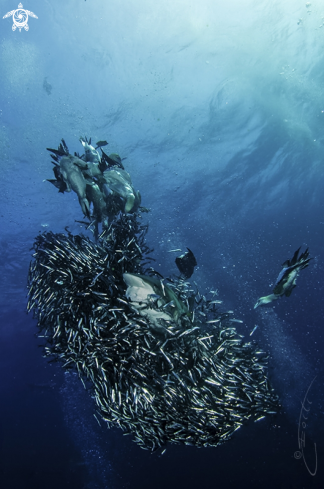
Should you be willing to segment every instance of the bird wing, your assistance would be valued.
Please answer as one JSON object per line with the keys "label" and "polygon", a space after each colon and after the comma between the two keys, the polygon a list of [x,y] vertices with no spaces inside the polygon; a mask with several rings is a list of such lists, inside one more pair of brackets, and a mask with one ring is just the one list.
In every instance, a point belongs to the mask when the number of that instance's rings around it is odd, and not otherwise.
{"label": "bird wing", "polygon": [[33,12],[26,10],[27,14],[32,17],[38,19],[38,18]]}
{"label": "bird wing", "polygon": [[11,11],[4,15],[3,18],[4,19],[13,15],[15,11],[14,9],[13,11]]}
{"label": "bird wing", "polygon": [[294,265],[286,268],[281,271],[280,273],[273,289],[273,293],[277,295],[282,295],[282,293],[286,293],[285,290],[285,285],[290,281],[293,279],[296,279],[298,275],[301,268],[302,268],[301,264],[298,263]]}
{"label": "bird wing", "polygon": [[294,254],[293,258],[291,260],[287,260],[283,265],[284,267],[279,274],[275,283],[273,291],[276,294],[281,294],[283,285],[289,281],[290,274],[295,270],[297,271],[297,276],[300,270],[308,266],[309,262],[312,258],[309,258],[309,253],[307,248],[304,253],[303,252],[298,259],[298,255],[300,250],[300,247]]}

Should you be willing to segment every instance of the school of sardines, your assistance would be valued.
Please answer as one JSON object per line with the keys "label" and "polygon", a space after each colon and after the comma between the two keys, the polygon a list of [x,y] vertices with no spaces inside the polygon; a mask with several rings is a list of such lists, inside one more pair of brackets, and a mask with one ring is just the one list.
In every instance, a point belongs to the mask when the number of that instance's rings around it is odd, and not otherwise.
{"label": "school of sardines", "polygon": [[[61,362],[64,368],[76,368],[81,380],[96,401],[98,414],[111,426],[118,426],[142,447],[153,451],[171,442],[201,447],[216,446],[227,440],[247,420],[257,420],[268,414],[275,414],[279,409],[278,398],[267,379],[267,355],[253,343],[244,342],[233,326],[232,311],[221,313],[214,292],[204,297],[183,278],[163,279],[150,266],[150,251],[145,242],[147,226],[140,224],[140,213],[127,214],[120,212],[95,242],[84,235],[44,232],[35,239],[33,256],[28,275],[28,311],[33,311],[38,323],[39,336],[45,340],[45,354]],[[148,294],[146,301],[135,302],[131,292],[126,291],[138,290],[138,283],[132,288],[126,283],[140,278],[155,293]]]}

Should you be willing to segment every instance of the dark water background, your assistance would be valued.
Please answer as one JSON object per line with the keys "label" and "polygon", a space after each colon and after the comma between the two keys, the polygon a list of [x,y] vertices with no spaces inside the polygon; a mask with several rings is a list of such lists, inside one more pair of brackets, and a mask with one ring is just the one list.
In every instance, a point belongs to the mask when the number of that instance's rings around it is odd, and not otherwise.
{"label": "dark water background", "polygon": [[[204,0],[190,3],[184,0],[28,1],[23,7],[35,13],[39,19],[29,18],[29,31],[12,31],[12,18],[0,19],[0,397],[0,487],[5,489],[46,488],[97,489],[114,488],[257,488],[304,489],[324,487],[323,302],[324,188],[324,7],[321,1]],[[80,150],[78,139],[81,134],[109,141],[109,151],[121,154],[146,207],[150,207],[148,243],[155,248],[156,268],[165,275],[177,272],[171,248],[191,248],[199,263],[194,278],[202,290],[217,289],[225,310],[234,310],[236,318],[244,320],[236,329],[247,338],[255,325],[259,325],[253,337],[269,354],[269,376],[280,396],[283,407],[280,415],[241,428],[230,441],[216,449],[169,446],[165,454],[144,452],[120,431],[99,427],[93,415],[94,403],[77,378],[43,359],[34,319],[26,314],[26,278],[34,236],[47,229],[61,233],[68,224],[73,233],[81,230],[73,220],[83,218],[75,195],[61,195],[43,179],[52,178],[52,166],[45,147],[56,147],[63,136],[71,152]],[[313,258],[308,268],[302,271],[291,297],[282,299],[265,308],[252,309],[258,297],[269,294],[283,262],[300,246],[308,247]],[[298,448],[298,426],[301,404],[314,377],[308,397],[310,410],[307,422],[305,457],[312,472],[315,464],[314,442],[317,446],[317,472],[311,477],[303,461],[293,457]],[[1,17],[18,6],[11,0],[0,0]]]}

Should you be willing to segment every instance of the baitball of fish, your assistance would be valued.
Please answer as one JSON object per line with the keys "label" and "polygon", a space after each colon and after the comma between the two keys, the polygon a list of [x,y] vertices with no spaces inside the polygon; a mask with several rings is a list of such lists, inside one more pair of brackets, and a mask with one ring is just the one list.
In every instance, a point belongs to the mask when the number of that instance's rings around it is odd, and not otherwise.
{"label": "baitball of fish", "polygon": [[192,251],[188,248],[187,249],[188,251],[183,254],[175,259],[175,262],[179,270],[183,275],[186,279],[190,278],[194,271],[194,267],[198,265],[197,264],[196,259]]}
{"label": "baitball of fish", "polygon": [[[231,312],[220,312],[214,296],[203,296],[182,279],[171,281],[149,276],[149,249],[145,243],[146,226],[140,226],[137,214],[124,214],[120,213],[101,236],[97,243],[82,235],[45,232],[36,237],[28,278],[28,311],[33,310],[38,323],[39,336],[43,339],[45,355],[60,361],[65,369],[76,369],[83,383],[95,400],[99,415],[111,426],[119,427],[144,449],[152,450],[173,443],[202,447],[217,446],[225,441],[248,420],[257,420],[268,414],[275,414],[279,409],[278,399],[267,377],[267,355],[253,343],[244,341],[233,326]],[[194,296],[194,304],[189,307],[189,300]]]}

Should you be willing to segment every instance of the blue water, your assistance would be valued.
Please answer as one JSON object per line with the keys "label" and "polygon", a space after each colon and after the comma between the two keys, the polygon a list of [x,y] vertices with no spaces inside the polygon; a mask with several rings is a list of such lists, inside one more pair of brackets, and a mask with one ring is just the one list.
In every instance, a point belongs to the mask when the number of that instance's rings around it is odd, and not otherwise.
{"label": "blue water", "polygon": [[[324,269],[324,7],[321,1],[271,0],[202,0],[196,3],[185,0],[54,0],[26,0],[23,8],[34,12],[39,19],[28,17],[29,31],[12,31],[13,17],[1,19],[8,12],[17,8],[16,1],[0,0],[0,313],[0,487],[5,489],[44,488],[98,489],[141,488],[248,488],[273,487],[303,489],[324,487],[323,365]],[[252,337],[269,353],[269,376],[282,401],[281,414],[241,428],[229,442],[215,449],[169,446],[164,456],[143,451],[119,430],[109,430],[93,418],[94,403],[74,374],[63,372],[59,365],[44,360],[36,335],[36,322],[26,312],[26,280],[33,239],[41,231],[63,232],[66,225],[74,234],[82,230],[74,221],[83,217],[75,194],[61,194],[44,179],[52,177],[52,166],[46,147],[56,147],[63,136],[72,152],[81,150],[78,138],[82,135],[109,141],[109,151],[122,155],[135,187],[141,191],[143,205],[150,208],[148,243],[155,248],[156,268],[162,274],[178,273],[170,249],[190,247],[199,263],[193,278],[202,290],[217,289],[225,310],[234,310],[236,317],[245,321],[236,328],[249,341],[253,326],[259,325]],[[253,310],[257,297],[270,294],[283,262],[300,246],[308,247],[313,260],[301,273],[292,296]],[[317,472],[311,476],[303,459],[293,457],[298,448],[298,427],[301,404],[314,377],[308,396],[310,410],[305,427],[305,459],[312,472],[315,465],[314,442],[317,447]]]}

